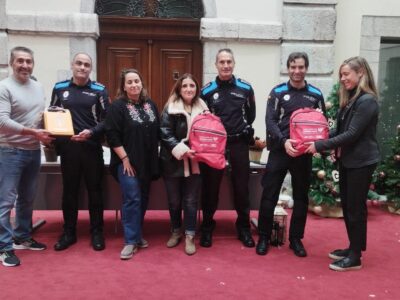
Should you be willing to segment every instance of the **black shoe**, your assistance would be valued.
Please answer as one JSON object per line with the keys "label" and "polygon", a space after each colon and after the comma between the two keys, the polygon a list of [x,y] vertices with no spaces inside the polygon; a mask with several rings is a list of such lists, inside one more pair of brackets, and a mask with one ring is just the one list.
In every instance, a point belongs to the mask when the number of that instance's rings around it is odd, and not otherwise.
{"label": "black shoe", "polygon": [[255,243],[252,237],[250,230],[246,230],[240,230],[238,234],[238,238],[242,243],[245,247],[250,247],[248,248],[255,247]]}
{"label": "black shoe", "polygon": [[260,236],[256,247],[256,253],[259,255],[266,255],[269,249],[269,241],[266,236]]}
{"label": "black shoe", "polygon": [[350,249],[346,248],[348,249],[337,249],[333,251],[328,254],[329,258],[336,260],[339,260],[349,256],[350,253]]}
{"label": "black shoe", "polygon": [[362,268],[361,262],[360,258],[345,257],[345,258],[338,260],[330,264],[329,267],[331,270],[340,271],[358,270]]}
{"label": "black shoe", "polygon": [[54,250],[57,251],[61,251],[66,249],[77,242],[77,240],[76,236],[74,236],[68,235],[64,233],[60,238],[56,244],[54,246]]}
{"label": "black shoe", "polygon": [[212,246],[212,232],[203,232],[201,233],[200,242],[200,246],[208,248]]}
{"label": "black shoe", "polygon": [[92,246],[95,251],[100,251],[105,249],[105,242],[104,238],[103,233],[99,232],[94,232],[96,233],[92,233],[92,237],[91,240]]}
{"label": "black shoe", "polygon": [[291,241],[290,239],[290,243],[289,248],[293,250],[295,255],[299,257],[306,257],[307,255],[307,253],[300,239],[292,239]]}

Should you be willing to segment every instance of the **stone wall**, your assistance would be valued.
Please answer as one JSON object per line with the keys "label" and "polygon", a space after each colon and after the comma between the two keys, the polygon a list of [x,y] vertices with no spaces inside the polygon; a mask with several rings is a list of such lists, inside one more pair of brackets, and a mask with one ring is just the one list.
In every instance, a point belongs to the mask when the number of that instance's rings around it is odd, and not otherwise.
{"label": "stone wall", "polygon": [[333,84],[332,76],[334,69],[334,45],[336,22],[336,15],[335,6],[338,2],[334,0],[283,0],[283,27],[281,61],[281,76],[282,80],[287,80],[287,70],[286,61],[289,54],[294,51],[304,51],[309,55],[310,63],[307,80],[322,90],[326,97],[329,93]]}
{"label": "stone wall", "polygon": [[6,5],[6,0],[0,0],[0,45],[2,45],[0,48],[0,80],[8,76],[8,57],[7,53],[8,49],[7,35],[6,30],[7,26]]}

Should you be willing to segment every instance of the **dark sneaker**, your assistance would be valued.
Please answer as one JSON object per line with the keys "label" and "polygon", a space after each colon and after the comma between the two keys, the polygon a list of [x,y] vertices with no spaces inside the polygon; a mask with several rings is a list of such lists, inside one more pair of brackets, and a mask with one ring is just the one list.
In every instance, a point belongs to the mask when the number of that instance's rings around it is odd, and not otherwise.
{"label": "dark sneaker", "polygon": [[[342,259],[349,256],[350,254],[350,249],[336,249],[328,254],[329,258],[336,260]],[[360,255],[360,259],[362,259],[362,255]]]}
{"label": "dark sneaker", "polygon": [[342,259],[348,256],[349,256],[350,250],[348,249],[337,249],[329,253],[329,258],[336,260]]}
{"label": "dark sneaker", "polygon": [[20,265],[20,261],[18,257],[15,254],[13,250],[8,250],[10,251],[6,251],[0,252],[0,260],[4,266],[9,267],[17,266]]}
{"label": "dark sneaker", "polygon": [[148,248],[149,246],[149,245],[148,241],[142,238],[140,242],[138,243],[137,244],[138,247],[141,248]]}
{"label": "dark sneaker", "polygon": [[46,245],[38,242],[32,238],[31,238],[24,240],[20,240],[15,238],[14,240],[13,247],[14,249],[19,250],[24,250],[26,249],[39,251],[37,250],[44,250],[48,247]]}
{"label": "dark sneaker", "polygon": [[358,270],[362,268],[361,262],[360,258],[356,258],[346,257],[345,258],[338,260],[330,264],[329,267],[332,270],[339,271],[343,271]]}

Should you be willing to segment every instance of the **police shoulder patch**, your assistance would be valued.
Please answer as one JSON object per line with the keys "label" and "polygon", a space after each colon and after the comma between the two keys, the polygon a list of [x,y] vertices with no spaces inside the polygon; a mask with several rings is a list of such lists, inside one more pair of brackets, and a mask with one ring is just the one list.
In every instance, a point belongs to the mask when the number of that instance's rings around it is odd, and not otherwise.
{"label": "police shoulder patch", "polygon": [[317,88],[314,86],[310,84],[307,85],[307,89],[310,93],[311,92],[320,96],[322,96],[322,92]]}
{"label": "police shoulder patch", "polygon": [[69,86],[71,81],[69,80],[64,80],[66,81],[57,82],[54,87],[54,89],[57,89],[55,90],[65,88]]}
{"label": "police shoulder patch", "polygon": [[287,83],[283,83],[278,85],[272,90],[276,93],[281,93],[287,91],[288,91],[288,87]]}
{"label": "police shoulder patch", "polygon": [[214,81],[212,81],[210,82],[203,87],[201,91],[201,94],[204,95],[216,89],[217,87],[217,83]]}
{"label": "police shoulder patch", "polygon": [[240,78],[239,78],[237,79],[236,80],[236,85],[239,87],[243,88],[247,90],[250,90],[251,88],[251,84],[244,80]]}
{"label": "police shoulder patch", "polygon": [[103,84],[93,81],[92,81],[90,85],[90,89],[91,87],[92,89],[101,91],[105,89],[105,86]]}

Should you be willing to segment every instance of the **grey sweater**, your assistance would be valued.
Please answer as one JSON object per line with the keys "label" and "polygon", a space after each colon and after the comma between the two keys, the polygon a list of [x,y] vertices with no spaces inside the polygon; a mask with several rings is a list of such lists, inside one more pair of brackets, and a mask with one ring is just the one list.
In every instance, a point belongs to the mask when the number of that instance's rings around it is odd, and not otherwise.
{"label": "grey sweater", "polygon": [[41,84],[31,79],[25,84],[21,84],[12,76],[0,81],[0,147],[10,147],[28,150],[40,149],[40,142],[33,136],[20,134],[24,127],[33,128],[42,128],[43,112],[45,108],[45,99],[44,90]]}

